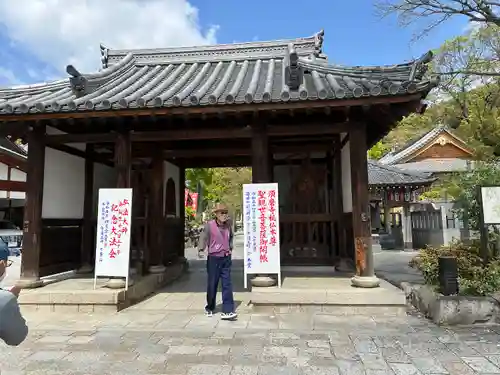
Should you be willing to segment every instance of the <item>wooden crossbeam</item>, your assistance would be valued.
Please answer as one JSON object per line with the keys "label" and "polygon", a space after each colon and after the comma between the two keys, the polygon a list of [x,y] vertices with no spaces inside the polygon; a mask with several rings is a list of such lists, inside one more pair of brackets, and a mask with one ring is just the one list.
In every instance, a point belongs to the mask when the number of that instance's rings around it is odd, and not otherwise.
{"label": "wooden crossbeam", "polygon": [[19,192],[25,192],[26,190],[26,182],[21,181],[1,180],[0,181],[0,191]]}
{"label": "wooden crossbeam", "polygon": [[[251,128],[248,126],[243,128],[225,129],[194,129],[141,132],[131,132],[131,142],[148,142],[169,141],[192,140],[231,139],[241,139],[250,138],[252,134]],[[356,127],[356,123],[347,123],[325,124],[308,124],[289,126],[284,125],[278,126],[271,126],[266,129],[270,137],[279,137],[309,135],[330,135],[348,131],[351,127]],[[67,134],[47,135],[45,138],[47,144],[93,143],[113,143],[116,139],[116,133],[103,133],[101,134]]]}

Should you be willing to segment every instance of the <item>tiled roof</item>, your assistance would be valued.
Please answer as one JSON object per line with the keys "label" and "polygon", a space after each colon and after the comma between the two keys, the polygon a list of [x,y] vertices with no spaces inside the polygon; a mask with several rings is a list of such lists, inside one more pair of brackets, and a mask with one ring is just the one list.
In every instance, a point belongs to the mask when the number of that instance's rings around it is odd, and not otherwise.
{"label": "tiled roof", "polygon": [[388,96],[421,93],[423,97],[437,84],[437,80],[423,80],[423,76],[432,57],[431,52],[416,61],[390,66],[362,67],[348,67],[328,65],[325,55],[321,52],[323,36],[321,32],[312,37],[280,41],[148,50],[108,50],[102,46],[102,61],[105,68],[97,73],[81,74],[72,66],[66,67],[71,79],[20,88],[0,90],[0,114],[83,111],[154,107],[180,107],[298,101]]}
{"label": "tiled roof", "polygon": [[391,166],[383,165],[378,162],[369,159],[368,164],[368,169],[369,185],[373,186],[380,185],[385,185],[426,184],[426,185],[431,183],[436,180],[428,173],[411,172],[399,169]]}
{"label": "tiled roof", "polygon": [[440,134],[446,133],[452,137],[465,146],[466,146],[465,142],[459,138],[449,130],[447,126],[441,125],[434,128],[420,137],[415,140],[402,149],[396,152],[391,152],[383,156],[379,161],[380,163],[389,165],[393,165],[398,163],[407,157],[411,155],[427,145],[436,139]]}
{"label": "tiled roof", "polygon": [[444,158],[442,159],[432,159],[393,165],[392,166],[399,169],[413,173],[414,172],[436,173],[461,172],[473,169],[475,164],[474,161],[454,158]]}
{"label": "tiled roof", "polygon": [[0,153],[5,153],[11,156],[22,159],[26,159],[27,157],[27,152],[22,148],[13,142],[8,138],[4,137],[0,137]]}

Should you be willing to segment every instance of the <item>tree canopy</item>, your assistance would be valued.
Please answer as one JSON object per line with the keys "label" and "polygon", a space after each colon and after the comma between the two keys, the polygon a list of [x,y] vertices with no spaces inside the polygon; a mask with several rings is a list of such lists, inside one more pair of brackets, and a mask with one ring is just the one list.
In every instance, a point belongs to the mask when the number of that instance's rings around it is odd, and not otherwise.
{"label": "tree canopy", "polygon": [[485,160],[500,156],[500,77],[496,75],[500,70],[500,27],[492,24],[488,24],[468,31],[464,34],[447,41],[438,49],[434,51],[435,55],[429,74],[438,74],[441,78],[439,88],[429,97],[430,105],[424,115],[413,114],[403,119],[394,130],[372,148],[369,153],[370,157],[377,159],[393,148],[401,148],[408,142],[424,134],[435,126],[446,125],[451,128],[474,149],[478,158]]}
{"label": "tree canopy", "polygon": [[404,26],[407,26],[413,23],[419,23],[423,28],[422,33],[427,33],[444,22],[448,21],[451,17],[465,17],[471,22],[476,23],[481,26],[488,25],[493,25],[500,26],[500,3],[495,0],[379,0],[377,4],[377,9],[382,16],[396,15],[400,24]]}
{"label": "tree canopy", "polygon": [[202,169],[192,169],[186,170],[186,187],[192,191],[196,191],[199,185],[201,186],[203,201],[203,208],[206,209],[220,202],[225,204],[234,212],[241,212],[243,199],[242,194],[243,184],[251,183],[251,168],[204,168]]}

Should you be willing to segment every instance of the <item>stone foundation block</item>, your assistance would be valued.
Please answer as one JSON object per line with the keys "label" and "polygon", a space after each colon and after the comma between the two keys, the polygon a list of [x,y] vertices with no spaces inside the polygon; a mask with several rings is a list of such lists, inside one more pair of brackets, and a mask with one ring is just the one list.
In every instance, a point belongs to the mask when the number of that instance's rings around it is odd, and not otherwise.
{"label": "stone foundation block", "polygon": [[402,283],[402,287],[406,294],[408,300],[413,306],[436,324],[447,325],[459,325],[463,324],[468,325],[476,323],[500,323],[500,304],[495,298],[491,297],[457,296],[444,296],[428,286],[417,286],[406,283]]}

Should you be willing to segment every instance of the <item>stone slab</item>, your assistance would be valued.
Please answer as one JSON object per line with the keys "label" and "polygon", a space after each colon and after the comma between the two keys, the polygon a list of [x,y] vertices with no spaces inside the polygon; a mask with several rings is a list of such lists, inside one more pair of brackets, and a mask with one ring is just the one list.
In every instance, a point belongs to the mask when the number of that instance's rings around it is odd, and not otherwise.
{"label": "stone slab", "polygon": [[282,287],[256,288],[252,288],[250,300],[253,305],[311,305],[364,306],[406,306],[406,297],[404,292],[382,279],[379,288],[356,288],[351,286],[351,281],[349,277],[287,277],[283,281]]}
{"label": "stone slab", "polygon": [[80,312],[84,313],[118,311],[142,300],[160,288],[178,279],[186,269],[186,265],[182,262],[166,268],[165,272],[156,274],[150,274],[136,280],[128,289],[110,289],[105,287],[106,279],[99,279],[95,291],[93,278],[76,277],[47,285],[37,289],[23,290],[19,298],[19,303],[23,311],[30,310],[52,312]]}

